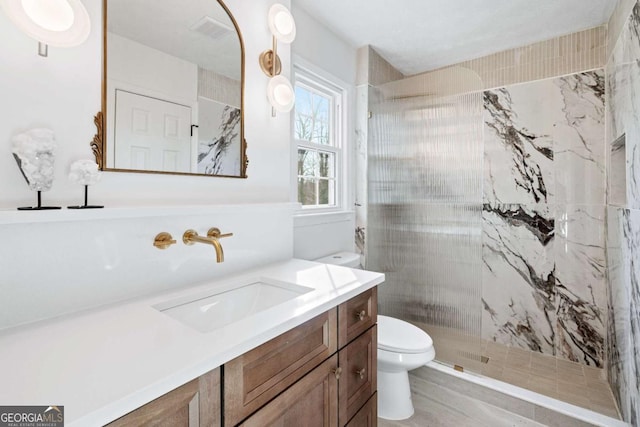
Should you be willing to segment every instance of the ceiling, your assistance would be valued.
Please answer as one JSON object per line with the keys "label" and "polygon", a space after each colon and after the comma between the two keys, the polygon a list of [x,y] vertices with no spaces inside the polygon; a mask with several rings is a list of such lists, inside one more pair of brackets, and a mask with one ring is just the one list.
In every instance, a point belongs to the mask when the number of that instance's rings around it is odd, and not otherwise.
{"label": "ceiling", "polygon": [[529,44],[601,25],[607,22],[616,4],[616,0],[397,0],[291,0],[295,7],[300,7],[354,47],[370,45],[388,61],[405,75],[411,75],[476,58],[504,50]]}

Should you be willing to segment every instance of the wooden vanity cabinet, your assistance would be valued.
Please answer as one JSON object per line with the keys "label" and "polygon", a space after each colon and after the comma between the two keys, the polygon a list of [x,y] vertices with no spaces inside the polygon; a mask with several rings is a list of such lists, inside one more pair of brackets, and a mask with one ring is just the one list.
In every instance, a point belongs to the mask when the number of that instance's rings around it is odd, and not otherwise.
{"label": "wooden vanity cabinet", "polygon": [[168,393],[109,424],[110,427],[137,426],[188,427],[237,426],[250,427],[279,426],[288,427],[312,426],[325,427],[377,427],[377,289],[372,288],[342,304],[294,328],[232,360],[222,367],[208,373]]}
{"label": "wooden vanity cabinet", "polygon": [[339,348],[342,348],[354,339],[371,327],[377,322],[377,288],[374,287],[338,306],[338,338]]}
{"label": "wooden vanity cabinet", "polygon": [[143,426],[166,427],[183,426],[187,427],[212,426],[219,426],[221,422],[220,387],[220,369],[218,368],[182,386],[175,389],[147,404],[108,424],[109,427],[139,427]]}
{"label": "wooden vanity cabinet", "polygon": [[337,355],[334,355],[328,359],[245,421],[239,426],[246,427],[285,426],[297,427],[302,426],[333,427],[338,424],[338,381],[336,377]]}
{"label": "wooden vanity cabinet", "polygon": [[377,427],[377,393],[374,394],[367,402],[356,414],[349,422],[345,427]]}
{"label": "wooden vanity cabinet", "polygon": [[369,329],[345,347],[339,351],[339,366],[343,369],[339,382],[339,395],[340,399],[339,410],[339,424],[344,427],[348,422],[373,395],[377,389],[377,328],[375,324]]}
{"label": "wooden vanity cabinet", "polygon": [[240,356],[224,365],[224,426],[234,426],[275,397],[334,354],[337,349],[337,309],[332,309]]}
{"label": "wooden vanity cabinet", "polygon": [[239,426],[316,426],[320,427],[337,426],[377,426],[377,403],[376,399],[377,381],[377,289],[373,288],[231,361],[224,366],[224,427]]}

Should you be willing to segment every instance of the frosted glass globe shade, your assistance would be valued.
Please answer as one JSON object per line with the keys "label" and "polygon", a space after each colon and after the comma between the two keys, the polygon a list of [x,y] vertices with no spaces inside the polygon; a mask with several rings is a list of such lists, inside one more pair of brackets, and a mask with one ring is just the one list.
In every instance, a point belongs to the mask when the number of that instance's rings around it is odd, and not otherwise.
{"label": "frosted glass globe shade", "polygon": [[74,12],[69,3],[65,0],[49,0],[45,1],[39,0],[21,0],[22,6],[28,17],[37,25],[47,30],[54,31],[63,31],[67,30],[73,25],[74,19]]}
{"label": "frosted glass globe shade", "polygon": [[290,11],[286,7],[278,3],[272,6],[269,10],[268,17],[268,22],[270,30],[275,37],[280,41],[286,43],[292,43],[296,36],[296,30],[295,21]]}
{"label": "frosted glass globe shade", "polygon": [[270,103],[278,112],[290,112],[295,103],[295,94],[291,83],[284,76],[276,76],[270,79],[267,89],[267,95]]}
{"label": "frosted glass globe shade", "polygon": [[86,9],[80,0],[0,0],[0,5],[9,18],[23,33],[36,40],[48,45],[60,47],[69,47],[76,46],[82,43],[88,38],[91,27],[91,23]]}

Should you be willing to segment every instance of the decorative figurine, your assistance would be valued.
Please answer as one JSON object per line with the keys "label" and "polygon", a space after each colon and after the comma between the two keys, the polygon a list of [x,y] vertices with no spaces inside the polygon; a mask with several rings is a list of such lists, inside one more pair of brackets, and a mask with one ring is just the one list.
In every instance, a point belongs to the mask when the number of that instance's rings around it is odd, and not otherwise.
{"label": "decorative figurine", "polygon": [[33,129],[16,136],[12,138],[13,148],[12,152],[21,171],[24,177],[31,189],[37,192],[37,207],[21,207],[17,210],[44,210],[61,209],[60,207],[46,206],[42,206],[41,197],[41,192],[50,190],[52,186],[54,174],[54,165],[56,145],[53,131],[46,129]]}
{"label": "decorative figurine", "polygon": [[73,182],[84,185],[84,205],[78,206],[69,206],[68,209],[89,209],[102,208],[105,206],[92,205],[88,205],[88,186],[97,183],[101,177],[101,173],[98,169],[98,165],[92,160],[78,160],[71,164],[68,177]]}

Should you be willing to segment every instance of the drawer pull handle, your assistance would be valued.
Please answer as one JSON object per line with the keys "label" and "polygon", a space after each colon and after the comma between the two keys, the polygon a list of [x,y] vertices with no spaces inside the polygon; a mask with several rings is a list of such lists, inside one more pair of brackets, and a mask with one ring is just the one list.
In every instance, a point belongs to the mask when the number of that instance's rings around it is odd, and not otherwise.
{"label": "drawer pull handle", "polygon": [[342,373],[342,367],[338,367],[334,369],[333,372],[335,376],[336,380],[339,380]]}
{"label": "drawer pull handle", "polygon": [[364,379],[365,377],[366,370],[367,369],[363,368],[359,370],[354,371],[356,372],[355,373],[360,379]]}
{"label": "drawer pull handle", "polygon": [[365,319],[366,315],[367,314],[365,310],[361,310],[363,311],[357,312],[355,314],[356,318],[360,321],[363,321]]}

